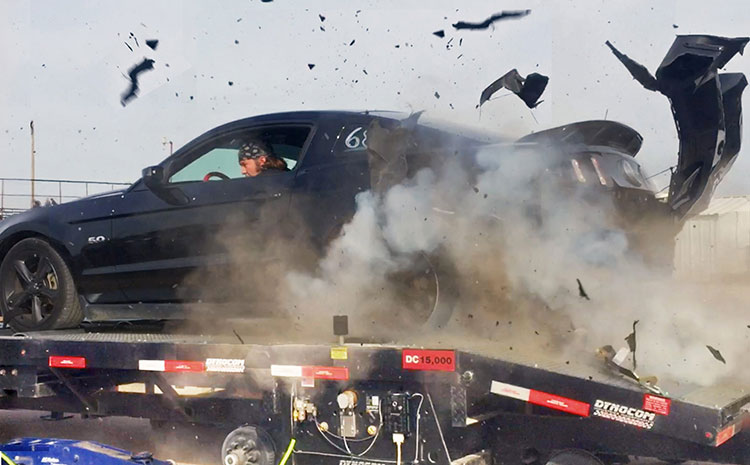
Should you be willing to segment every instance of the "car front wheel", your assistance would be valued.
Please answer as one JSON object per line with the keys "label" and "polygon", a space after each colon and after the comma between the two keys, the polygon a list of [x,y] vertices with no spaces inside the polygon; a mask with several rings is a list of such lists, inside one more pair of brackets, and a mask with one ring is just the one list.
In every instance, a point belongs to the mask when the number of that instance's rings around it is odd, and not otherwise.
{"label": "car front wheel", "polygon": [[79,303],[74,281],[69,268],[58,252],[45,240],[34,238],[28,238],[17,243],[11,248],[0,266],[0,311],[3,317],[3,321],[16,331],[23,332],[70,328],[77,327],[83,319],[83,313]]}

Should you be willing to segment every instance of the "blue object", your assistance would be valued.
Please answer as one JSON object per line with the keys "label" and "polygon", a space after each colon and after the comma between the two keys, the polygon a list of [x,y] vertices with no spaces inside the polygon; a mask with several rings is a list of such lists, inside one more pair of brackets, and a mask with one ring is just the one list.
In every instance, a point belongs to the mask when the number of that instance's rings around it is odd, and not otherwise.
{"label": "blue object", "polygon": [[8,458],[0,456],[0,464],[9,465],[8,459],[17,465],[127,465],[170,465],[175,462],[154,459],[150,452],[142,452],[137,454],[95,442],[57,439],[37,438],[22,438],[0,445],[0,451]]}

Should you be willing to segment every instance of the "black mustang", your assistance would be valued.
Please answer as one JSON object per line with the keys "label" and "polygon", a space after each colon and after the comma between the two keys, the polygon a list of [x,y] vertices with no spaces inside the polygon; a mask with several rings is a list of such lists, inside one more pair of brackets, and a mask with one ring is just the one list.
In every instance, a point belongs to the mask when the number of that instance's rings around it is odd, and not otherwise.
{"label": "black mustang", "polygon": [[[291,244],[302,236],[321,251],[355,212],[355,194],[370,189],[386,189],[441,157],[444,146],[460,147],[469,166],[476,150],[497,141],[453,129],[422,123],[416,114],[405,119],[397,113],[371,112],[310,111],[266,115],[235,121],[212,130],[192,141],[158,165],[144,169],[142,178],[126,189],[55,206],[30,210],[0,222],[0,307],[5,322],[19,332],[77,327],[83,320],[158,319],[177,317],[187,308],[231,304],[236,294],[223,288],[210,295],[197,291],[205,286],[191,286],[188,277],[229,274],[239,257],[231,252],[239,243],[254,251],[237,269],[262,272],[274,250],[262,247],[269,238],[283,238]],[[641,136],[630,127],[611,121],[586,121],[536,133],[520,139],[517,146],[548,145],[564,152],[565,162],[553,167],[569,181],[612,193],[628,222],[648,217],[664,218],[671,235],[679,228],[679,221],[702,207],[739,152],[741,125],[740,95],[746,84],[744,75],[717,72],[748,39],[727,39],[705,36],[679,36],[654,79],[672,102],[681,142],[679,162],[666,203],[658,200],[634,158],[641,145]],[[269,170],[256,177],[244,177],[238,164],[238,151],[249,139],[261,139],[286,163],[288,170]],[[627,61],[631,73],[637,64]]]}

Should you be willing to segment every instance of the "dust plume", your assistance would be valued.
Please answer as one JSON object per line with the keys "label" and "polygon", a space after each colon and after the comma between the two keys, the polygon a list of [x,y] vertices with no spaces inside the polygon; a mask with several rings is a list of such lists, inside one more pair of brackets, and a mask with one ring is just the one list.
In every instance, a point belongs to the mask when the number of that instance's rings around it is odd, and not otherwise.
{"label": "dust plume", "polygon": [[[648,249],[673,247],[672,238],[663,234],[675,226],[624,218],[611,191],[575,181],[569,158],[552,146],[522,147],[495,145],[473,151],[448,149],[450,155],[379,192],[374,190],[358,194],[356,214],[332,243],[314,270],[288,272],[282,301],[291,314],[308,322],[310,330],[317,324],[326,329],[333,314],[349,314],[353,334],[397,342],[431,344],[451,342],[470,349],[476,341],[490,341],[504,350],[514,350],[548,359],[594,361],[594,350],[603,345],[624,346],[634,320],[640,320],[638,335],[639,373],[699,384],[711,384],[721,378],[749,378],[739,369],[748,334],[738,295],[728,296],[716,289],[709,300],[704,288],[671,279],[669,267],[652,265],[647,255],[639,253],[638,246],[647,241]],[[449,320],[436,322],[435,314],[424,325],[425,311],[446,312],[428,298],[433,288],[424,285],[418,293],[404,294],[392,276],[407,276],[415,261],[425,258],[431,265],[441,288],[437,298],[452,311]],[[728,362],[726,366],[715,362],[705,345],[719,344]],[[580,298],[576,279],[580,280],[591,300]],[[432,278],[430,270],[421,277]]]}

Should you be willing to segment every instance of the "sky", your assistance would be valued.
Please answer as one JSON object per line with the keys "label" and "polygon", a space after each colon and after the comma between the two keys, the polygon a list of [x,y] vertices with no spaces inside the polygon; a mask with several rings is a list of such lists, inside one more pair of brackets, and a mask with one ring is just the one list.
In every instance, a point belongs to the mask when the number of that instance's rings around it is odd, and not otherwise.
{"label": "sky", "polygon": [[[166,141],[172,141],[176,149],[211,128],[236,119],[271,112],[306,109],[426,110],[431,117],[487,129],[512,137],[576,121],[606,118],[630,125],[642,134],[645,142],[637,158],[649,174],[676,164],[677,137],[667,98],[641,88],[605,46],[606,39],[654,72],[677,34],[704,33],[734,37],[749,33],[750,1],[729,0],[714,8],[714,3],[694,0],[606,2],[602,0],[541,1],[433,1],[224,0],[220,3],[204,1],[0,1],[0,43],[3,68],[0,77],[0,177],[30,177],[30,120],[36,122],[36,177],[131,182],[139,178],[141,169],[159,162],[170,153]],[[551,77],[541,105],[531,111],[515,96],[499,97],[476,110],[481,90],[513,67],[523,75],[536,71]],[[750,157],[746,146],[718,192],[722,195],[750,194],[746,180],[750,170]],[[532,13],[522,19],[501,21],[484,31],[456,31],[451,25],[457,21],[480,21],[502,10],[526,10]],[[123,107],[119,100],[129,85],[126,71],[147,57],[155,60],[154,70],[140,75],[141,95]],[[750,71],[750,57],[736,56],[726,71]],[[156,51],[146,46],[147,39],[159,39]],[[658,187],[667,186],[667,176],[655,177]],[[444,39],[432,34],[444,29]]]}

